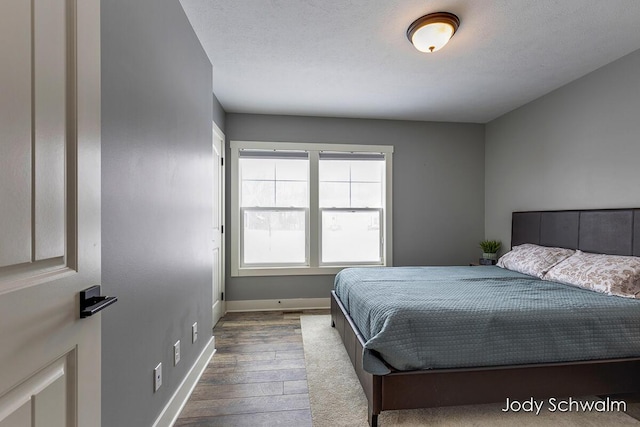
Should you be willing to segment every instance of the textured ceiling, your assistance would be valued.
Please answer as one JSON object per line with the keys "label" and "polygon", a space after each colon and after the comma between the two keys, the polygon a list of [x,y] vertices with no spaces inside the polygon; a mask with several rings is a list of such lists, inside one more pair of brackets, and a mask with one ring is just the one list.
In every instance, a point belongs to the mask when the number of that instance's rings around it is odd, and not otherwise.
{"label": "textured ceiling", "polygon": [[[184,9],[213,65],[213,86],[215,94],[227,112],[467,122],[485,123],[633,51],[640,48],[640,0],[326,0],[181,0]],[[445,48],[433,54],[421,54],[410,44],[405,35],[408,25],[419,16],[436,11],[448,11],[460,16],[461,27]]]}

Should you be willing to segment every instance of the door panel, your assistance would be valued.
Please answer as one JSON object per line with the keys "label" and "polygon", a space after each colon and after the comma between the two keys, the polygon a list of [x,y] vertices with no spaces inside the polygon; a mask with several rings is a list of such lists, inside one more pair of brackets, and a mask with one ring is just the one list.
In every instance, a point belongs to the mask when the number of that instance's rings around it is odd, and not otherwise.
{"label": "door panel", "polygon": [[46,427],[63,427],[72,424],[68,421],[73,418],[73,414],[68,414],[67,395],[73,395],[73,391],[66,388],[75,386],[69,379],[70,374],[67,360],[75,355],[71,353],[54,362],[19,385],[5,395],[0,403],[0,427],[5,426]]}
{"label": "door panel", "polygon": [[[0,76],[0,91],[9,94],[0,101],[0,125],[2,141],[0,152],[0,216],[3,221],[0,231],[0,279],[18,271],[23,273],[21,277],[33,276],[53,266],[64,267],[66,232],[75,232],[75,227],[66,227],[65,208],[75,209],[64,204],[73,200],[65,198],[65,191],[74,196],[76,189],[71,187],[77,168],[73,154],[76,145],[74,124],[76,120],[75,103],[75,51],[69,48],[75,41],[74,14],[73,2],[64,0],[34,0],[30,2],[12,0],[1,5],[0,38],[0,57],[18,58],[17,62]],[[67,180],[65,164],[73,176]],[[75,235],[70,235],[69,243],[75,241]],[[11,29],[17,23],[21,30]]]}
{"label": "door panel", "polygon": [[100,20],[98,0],[3,0],[0,4],[0,94],[0,237],[0,426],[100,426],[100,316],[79,320],[79,291],[100,282]]}
{"label": "door panel", "polygon": [[33,19],[35,24],[33,42],[33,66],[34,106],[33,110],[34,130],[34,151],[33,155],[35,196],[34,204],[35,252],[34,260],[41,260],[64,255],[64,166],[67,86],[66,77],[66,6],[65,1],[35,0]]}
{"label": "door panel", "polygon": [[3,420],[0,420],[0,427],[32,427],[31,418],[31,406],[29,401],[17,409],[11,413],[8,417]]}
{"label": "door panel", "polygon": [[[31,17],[30,2],[22,0],[3,0],[1,4],[0,23],[0,57],[2,61],[0,68],[0,130],[2,138],[0,146],[0,215],[3,225],[0,229],[0,267],[31,261],[31,94],[31,33],[29,24]],[[15,191],[16,186],[26,191]],[[4,13],[5,9],[12,13]]]}

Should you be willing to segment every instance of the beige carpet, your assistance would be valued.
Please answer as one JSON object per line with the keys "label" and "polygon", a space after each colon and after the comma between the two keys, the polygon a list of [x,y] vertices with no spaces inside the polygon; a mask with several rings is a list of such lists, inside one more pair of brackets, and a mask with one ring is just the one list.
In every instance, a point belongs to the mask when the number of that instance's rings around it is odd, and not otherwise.
{"label": "beige carpet", "polygon": [[[368,425],[366,421],[366,399],[336,330],[330,326],[330,315],[303,315],[301,320],[303,343],[313,423],[313,427],[334,426],[364,427]],[[487,426],[495,427],[528,426],[570,427],[639,426],[640,422],[622,412],[549,412],[547,404],[537,416],[531,413],[515,412],[505,413],[501,411],[505,404],[494,404],[413,410],[385,411],[379,416],[379,425],[384,426]]]}

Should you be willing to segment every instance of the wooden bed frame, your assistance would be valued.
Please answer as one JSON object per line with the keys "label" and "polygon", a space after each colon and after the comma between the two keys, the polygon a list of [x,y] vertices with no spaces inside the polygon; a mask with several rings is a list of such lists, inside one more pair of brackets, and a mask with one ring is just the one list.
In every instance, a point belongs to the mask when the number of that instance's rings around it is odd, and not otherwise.
{"label": "wooden bed frame", "polygon": [[[365,340],[333,290],[331,296],[331,308],[332,326],[336,328],[340,335],[368,401],[368,422],[373,427],[377,426],[378,415],[385,410],[410,409],[484,403],[505,402],[506,398],[517,399],[619,394],[640,392],[640,357],[634,358],[539,364],[456,369],[442,369],[411,371],[394,371],[386,375],[372,375],[362,368],[362,356]],[[610,209],[602,210],[516,212],[512,214],[512,246],[527,243],[583,250],[587,252],[640,256],[640,209]]]}

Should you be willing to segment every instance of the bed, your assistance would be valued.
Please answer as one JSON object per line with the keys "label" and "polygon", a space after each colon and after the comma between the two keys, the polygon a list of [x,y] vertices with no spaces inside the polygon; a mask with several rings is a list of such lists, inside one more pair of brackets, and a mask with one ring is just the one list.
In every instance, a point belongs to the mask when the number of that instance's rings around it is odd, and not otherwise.
{"label": "bed", "polygon": [[[591,307],[591,299],[605,306],[613,305],[606,314],[594,308],[591,317],[595,319],[607,319],[608,323],[592,320],[588,330],[580,333],[590,337],[586,345],[577,341],[556,353],[553,345],[534,355],[537,344],[526,348],[526,340],[513,347],[523,347],[526,351],[486,351],[492,346],[482,347],[482,339],[451,357],[451,351],[441,350],[426,354],[423,349],[417,347],[418,359],[427,361],[426,365],[420,365],[411,360],[411,349],[398,360],[387,354],[391,362],[385,360],[385,346],[397,346],[393,341],[377,347],[370,342],[376,326],[365,322],[375,323],[375,316],[365,317],[354,308],[360,304],[355,297],[337,286],[332,292],[331,305],[332,324],[338,331],[368,400],[368,422],[376,427],[378,415],[384,410],[407,409],[480,403],[503,402],[508,398],[517,399],[634,393],[640,391],[640,327],[640,301],[598,294],[594,292],[552,282],[534,285],[541,293],[530,292],[530,301],[520,305],[528,307],[532,300],[548,304],[549,296],[562,304],[549,304],[560,314],[572,304]],[[512,246],[531,243],[536,245],[574,249],[595,253],[640,256],[640,209],[613,209],[605,210],[514,212],[512,216]],[[420,283],[420,286],[432,286],[431,292],[440,292],[434,298],[435,302],[455,297],[455,289],[461,289],[460,294],[476,292],[503,292],[507,281],[510,288],[533,289],[530,282],[539,279],[495,267],[460,267],[452,269],[450,275],[445,268],[427,268],[434,284]],[[425,282],[422,278],[427,273],[417,268],[392,268],[369,272],[350,270],[344,275],[365,275],[350,281],[364,281],[364,288],[377,287],[392,289],[398,282]],[[427,338],[439,345],[438,338],[447,341],[443,335],[461,335],[471,342],[476,334],[468,324],[455,325],[456,317],[454,312],[446,322],[449,333],[437,333]],[[501,334],[511,334],[517,338],[521,332],[496,329],[501,319],[479,317],[476,326]],[[526,328],[526,312],[519,306],[502,323],[518,323],[518,312]],[[425,319],[409,318],[405,320],[414,326],[424,324]],[[400,324],[395,331],[391,328],[390,337],[410,328]],[[385,300],[373,304],[383,310],[392,310]],[[559,335],[551,341],[557,344],[567,342],[567,336]],[[607,331],[620,331],[619,336],[608,336]],[[500,301],[505,298],[491,296],[488,301]],[[428,334],[428,328],[417,328],[420,333]],[[543,336],[549,332],[543,328],[538,328]],[[410,286],[403,299],[412,294]],[[445,289],[442,282],[453,282]]]}

